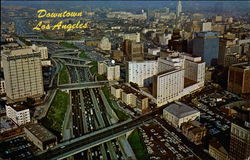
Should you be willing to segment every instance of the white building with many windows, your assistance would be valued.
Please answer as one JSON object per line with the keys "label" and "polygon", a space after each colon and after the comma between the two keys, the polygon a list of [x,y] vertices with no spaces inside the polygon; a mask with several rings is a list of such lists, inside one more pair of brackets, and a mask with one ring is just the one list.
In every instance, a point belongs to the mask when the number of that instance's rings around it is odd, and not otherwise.
{"label": "white building with many windows", "polygon": [[201,61],[201,57],[195,57],[187,54],[175,52],[174,53],[165,58],[158,58],[158,60],[144,61],[129,61],[127,64],[127,82],[132,82],[138,84],[139,87],[149,87],[153,86],[152,93],[158,106],[160,106],[178,99],[186,95],[199,89],[204,86],[205,68],[205,62]]}
{"label": "white building with many windows", "polygon": [[43,81],[41,61],[39,52],[33,52],[31,48],[29,47],[25,47],[27,48],[17,48],[9,50],[5,50],[2,55],[3,68],[5,81],[5,86],[6,94],[9,99],[13,101],[20,101],[24,100],[29,97],[36,98],[40,97],[44,94]]}
{"label": "white building with many windows", "polygon": [[113,62],[100,61],[99,63],[98,61],[98,74],[101,75],[106,74],[106,76],[107,80],[111,80],[109,81],[115,80],[119,80],[120,78],[120,67],[119,65],[115,65],[115,63]]}
{"label": "white building with many windows", "polygon": [[139,87],[148,86],[153,82],[153,75],[157,74],[158,70],[158,62],[154,60],[152,61],[129,61],[127,65],[127,81],[135,83],[139,85]]}
{"label": "white building with many windows", "polygon": [[29,109],[19,104],[15,104],[11,105],[7,105],[5,106],[6,108],[6,113],[7,117],[8,117],[14,121],[18,126],[19,124],[19,126],[27,123],[30,122],[30,113]]}
{"label": "white building with many windows", "polygon": [[186,60],[184,62],[185,74],[185,78],[192,80],[196,82],[204,82],[205,74],[205,61],[204,63],[201,59],[201,57],[194,57],[185,55],[182,57]]}
{"label": "white building with many windows", "polygon": [[184,88],[184,70],[178,69],[180,70],[174,69],[171,71],[169,71],[165,73],[158,75],[154,77],[153,90],[153,95],[156,99],[157,101],[157,105],[161,105],[160,106],[177,99],[180,98],[180,95]]}

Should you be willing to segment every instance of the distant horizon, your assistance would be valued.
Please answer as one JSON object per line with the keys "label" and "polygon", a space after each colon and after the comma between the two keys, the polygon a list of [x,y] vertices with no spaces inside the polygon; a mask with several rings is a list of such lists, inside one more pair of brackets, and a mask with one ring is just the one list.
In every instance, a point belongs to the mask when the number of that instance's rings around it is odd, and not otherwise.
{"label": "distant horizon", "polygon": [[[162,8],[166,7],[173,11],[175,11],[178,0],[162,1],[115,1],[111,0],[103,1],[31,1],[1,1],[2,7],[20,6],[33,8],[38,9],[44,8],[49,9],[65,9],[65,8],[77,10],[86,9],[89,11],[93,11],[96,8],[110,8],[114,11],[138,11],[142,9],[155,9]],[[182,1],[183,12],[196,13],[220,14],[242,15],[248,13],[250,9],[250,1]]]}

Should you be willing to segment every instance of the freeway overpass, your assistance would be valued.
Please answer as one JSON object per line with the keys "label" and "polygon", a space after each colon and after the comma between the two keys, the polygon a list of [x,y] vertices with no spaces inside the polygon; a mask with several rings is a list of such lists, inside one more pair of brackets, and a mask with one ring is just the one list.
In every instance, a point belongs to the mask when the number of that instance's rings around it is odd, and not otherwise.
{"label": "freeway overpass", "polygon": [[48,151],[41,154],[34,158],[41,160],[50,159],[54,160],[55,159],[63,159],[75,154],[76,154],[90,148],[100,144],[111,140],[125,134],[130,131],[144,124],[151,122],[156,115],[157,114],[161,112],[161,109],[157,109],[157,110],[146,115],[144,115],[131,121],[126,121],[122,123],[119,123],[114,125],[97,131],[69,141],[63,143],[59,145]]}
{"label": "freeway overpass", "polygon": [[64,48],[62,49],[58,49],[53,52],[58,53],[63,52],[67,52],[80,51],[78,49]]}
{"label": "freeway overpass", "polygon": [[27,39],[28,41],[30,38],[35,39],[37,39],[41,37],[38,35],[32,34],[26,35],[28,34],[21,34],[20,36]]}
{"label": "freeway overpass", "polygon": [[75,83],[67,84],[59,85],[58,88],[62,90],[76,90],[88,88],[96,88],[103,87],[111,82],[112,83],[116,82],[117,81],[112,82],[114,81],[95,81],[91,82],[87,82],[79,83]]}
{"label": "freeway overpass", "polygon": [[68,63],[64,63],[64,65],[69,66],[79,67],[88,68],[92,66],[88,65],[80,64]]}
{"label": "freeway overpass", "polygon": [[80,61],[85,61],[83,62],[88,61],[82,58],[79,58],[70,56],[58,55],[52,55],[53,59],[54,58],[66,59]]}
{"label": "freeway overpass", "polygon": [[72,52],[58,52],[53,54],[53,56],[58,56],[71,55],[77,55],[79,53],[74,51]]}

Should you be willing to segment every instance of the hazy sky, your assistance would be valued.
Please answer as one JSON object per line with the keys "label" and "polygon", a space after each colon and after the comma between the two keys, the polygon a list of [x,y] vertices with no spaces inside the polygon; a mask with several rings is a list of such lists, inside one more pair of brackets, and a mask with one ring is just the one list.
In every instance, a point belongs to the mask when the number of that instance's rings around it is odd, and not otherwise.
{"label": "hazy sky", "polygon": [[[90,9],[103,7],[117,9],[122,9],[126,10],[154,8],[168,7],[171,9],[175,10],[177,2],[178,1],[1,1],[1,2],[3,6],[10,5],[18,5],[29,6],[35,8],[47,8],[45,9],[53,8],[54,9],[59,8],[82,8],[88,8]],[[182,1],[183,10],[190,11],[210,11],[214,12],[221,11],[229,12],[234,11],[246,12],[250,12],[250,2],[248,1]]]}

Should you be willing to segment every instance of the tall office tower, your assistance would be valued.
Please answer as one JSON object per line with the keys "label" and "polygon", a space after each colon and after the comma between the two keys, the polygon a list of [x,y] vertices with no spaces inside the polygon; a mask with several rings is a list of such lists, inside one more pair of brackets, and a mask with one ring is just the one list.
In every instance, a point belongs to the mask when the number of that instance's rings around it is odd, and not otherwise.
{"label": "tall office tower", "polygon": [[232,92],[237,94],[248,93],[250,92],[250,80],[249,82],[250,76],[250,64],[246,63],[238,63],[240,64],[235,64],[229,67],[228,76],[228,84],[227,89]]}
{"label": "tall office tower", "polygon": [[165,104],[174,100],[174,98],[178,97],[183,90],[184,88],[184,70],[178,69],[173,69],[172,71],[168,71],[168,72],[157,75],[154,76],[153,89],[153,96],[156,98],[158,107],[159,106],[161,106]]}
{"label": "tall office tower", "polygon": [[129,40],[125,40],[123,46],[124,53],[127,57],[127,60],[137,61],[138,60],[144,60],[144,49],[143,44],[138,42],[138,43],[134,41]]}
{"label": "tall office tower", "polygon": [[236,39],[234,38],[229,38],[223,37],[225,38],[220,38],[219,43],[219,51],[218,60],[218,64],[223,66],[226,67],[230,66],[232,64],[237,63],[238,59],[237,57],[241,56],[240,55],[240,45],[236,44]]}
{"label": "tall office tower", "polygon": [[[248,160],[250,156],[250,130],[249,125],[248,127],[243,123],[239,123],[235,124],[236,123],[231,123],[231,129],[230,140],[230,144],[229,159],[232,160]],[[250,123],[248,121],[248,125]],[[247,123],[246,121],[245,124],[247,124]]]}
{"label": "tall office tower", "polygon": [[158,70],[158,62],[156,61],[143,61],[141,62],[131,61],[127,63],[127,70],[126,68],[127,74],[126,72],[127,78],[127,82],[131,82],[136,83],[140,86],[138,87],[148,86],[153,83],[152,76],[157,74]]}
{"label": "tall office tower", "polygon": [[178,3],[177,7],[176,12],[177,17],[179,17],[181,12],[182,12],[182,5],[180,0],[178,2]]}
{"label": "tall office tower", "polygon": [[202,57],[202,58],[206,63],[206,65],[211,66],[215,65],[217,64],[219,49],[219,42],[218,33],[216,32],[197,32],[193,41],[193,53],[194,55]]}
{"label": "tall office tower", "polygon": [[31,48],[16,48],[18,49],[8,50],[4,51],[2,55],[4,75],[5,77],[5,82],[6,94],[9,99],[13,101],[20,101],[24,100],[29,97],[37,98],[42,96],[44,91],[43,84],[42,70],[40,57],[40,53],[34,52],[33,52]]}
{"label": "tall office tower", "polygon": [[205,78],[205,61],[204,63],[201,59],[201,57],[194,57],[186,55],[182,56],[185,58],[184,64],[185,72],[185,78],[191,80],[195,82],[203,82],[204,84]]}

